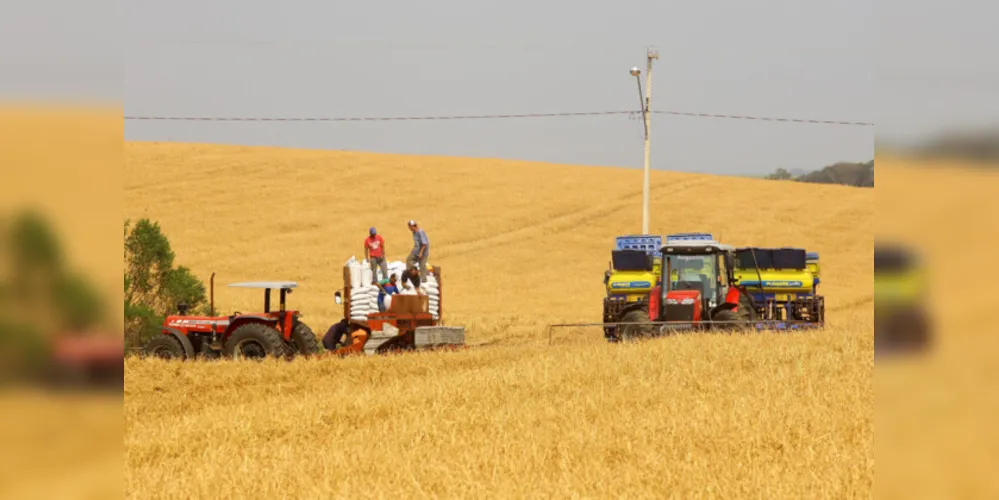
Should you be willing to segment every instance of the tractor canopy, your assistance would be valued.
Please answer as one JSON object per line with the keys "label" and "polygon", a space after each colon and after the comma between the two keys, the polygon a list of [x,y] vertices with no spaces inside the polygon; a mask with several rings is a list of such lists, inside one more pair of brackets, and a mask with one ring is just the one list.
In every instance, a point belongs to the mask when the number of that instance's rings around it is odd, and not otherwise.
{"label": "tractor canopy", "polygon": [[242,282],[229,284],[230,287],[248,288],[267,289],[292,289],[297,288],[297,283],[293,281],[257,281],[253,282]]}
{"label": "tractor canopy", "polygon": [[297,283],[293,281],[258,281],[256,282],[245,282],[233,283],[228,286],[232,287],[264,289],[264,313],[270,313],[271,299],[271,290],[276,289],[280,290],[279,301],[279,310],[283,313],[286,309],[286,297],[288,293],[291,293],[294,288],[297,288]]}

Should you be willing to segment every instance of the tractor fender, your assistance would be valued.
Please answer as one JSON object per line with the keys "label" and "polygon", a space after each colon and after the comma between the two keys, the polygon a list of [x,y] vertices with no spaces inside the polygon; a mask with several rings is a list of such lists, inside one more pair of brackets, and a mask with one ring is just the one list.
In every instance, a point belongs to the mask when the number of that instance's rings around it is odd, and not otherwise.
{"label": "tractor fender", "polygon": [[179,341],[185,354],[186,359],[193,359],[196,354],[194,347],[189,338],[181,331],[175,328],[168,327],[163,329],[163,333],[167,335],[171,335]]}
{"label": "tractor fender", "polygon": [[231,320],[225,331],[225,336],[227,337],[237,328],[250,323],[264,323],[269,325],[267,326],[273,326],[278,322],[277,318],[264,315],[241,315]]}
{"label": "tractor fender", "polygon": [[731,310],[736,311],[738,308],[738,303],[725,302],[720,304],[712,309],[712,313],[724,310]]}

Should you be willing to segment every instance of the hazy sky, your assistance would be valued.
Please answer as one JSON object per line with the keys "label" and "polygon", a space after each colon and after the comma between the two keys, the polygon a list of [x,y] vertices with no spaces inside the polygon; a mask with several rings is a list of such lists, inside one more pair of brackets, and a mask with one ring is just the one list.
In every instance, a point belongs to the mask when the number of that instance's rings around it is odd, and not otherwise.
{"label": "hazy sky", "polygon": [[[652,109],[872,122],[888,118],[899,135],[926,133],[936,121],[921,115],[918,124],[904,114],[921,100],[900,90],[876,97],[876,42],[901,54],[914,47],[954,63],[945,49],[921,42],[904,15],[875,16],[871,0],[802,1],[779,0],[691,2],[657,1],[574,2],[504,1],[363,2],[226,0],[177,0],[171,2],[135,0],[125,3],[125,115],[311,117],[401,116],[622,110],[639,109],[638,90],[627,69],[645,64],[645,45],[656,45],[661,55],[654,68]],[[621,116],[453,121],[308,123],[171,122],[126,121],[126,139],[188,141],[527,159],[580,164],[642,166],[642,122]],[[813,169],[838,161],[865,161],[873,156],[875,127],[780,123],[653,115],[653,168],[726,173],[765,173],[778,167]],[[925,68],[925,59],[893,57],[880,71],[914,92],[928,92],[910,84]],[[876,38],[876,22],[897,23],[904,39],[887,43]],[[893,0],[878,5],[896,6],[914,19],[931,7]],[[895,107],[891,118],[875,113],[878,97]],[[980,85],[968,92],[993,93]],[[985,34],[987,22],[977,21]]]}

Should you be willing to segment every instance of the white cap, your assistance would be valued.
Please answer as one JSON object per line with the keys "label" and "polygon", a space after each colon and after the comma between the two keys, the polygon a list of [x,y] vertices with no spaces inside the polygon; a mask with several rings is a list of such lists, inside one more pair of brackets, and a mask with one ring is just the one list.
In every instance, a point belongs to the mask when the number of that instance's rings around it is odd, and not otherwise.
{"label": "white cap", "polygon": [[408,223],[409,226],[415,226],[417,225],[416,221],[412,220],[409,220]]}

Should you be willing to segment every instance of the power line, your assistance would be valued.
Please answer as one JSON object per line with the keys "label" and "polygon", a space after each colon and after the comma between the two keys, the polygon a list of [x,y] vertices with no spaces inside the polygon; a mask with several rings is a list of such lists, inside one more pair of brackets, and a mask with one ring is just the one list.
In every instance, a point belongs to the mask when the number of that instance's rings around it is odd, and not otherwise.
{"label": "power line", "polygon": [[752,120],[782,122],[823,124],[828,124],[858,126],[874,126],[873,122],[855,121],[823,120],[817,119],[805,119],[755,116],[687,112],[671,111],[661,111],[653,110],[652,114],[662,114],[699,117],[730,119]]}
{"label": "power line", "polygon": [[[447,120],[481,120],[527,118],[571,117],[588,116],[627,115],[638,115],[641,111],[591,111],[589,112],[564,112],[542,113],[428,116],[346,117],[232,117],[210,116],[151,116],[129,115],[124,116],[124,120],[143,121],[196,121],[219,122],[347,122],[370,121],[424,121]],[[851,126],[874,126],[873,122],[790,118],[743,115],[654,110],[653,114],[722,119],[731,119],[799,123],[844,125]]]}
{"label": "power line", "polygon": [[314,121],[323,122],[370,121],[442,120],[491,119],[528,118],[578,116],[610,115],[638,113],[634,111],[596,111],[594,112],[549,113],[507,114],[432,116],[390,117],[212,117],[208,116],[198,117],[183,116],[177,117],[153,116],[125,116],[125,120],[161,120],[184,121],[251,121],[304,122]]}

